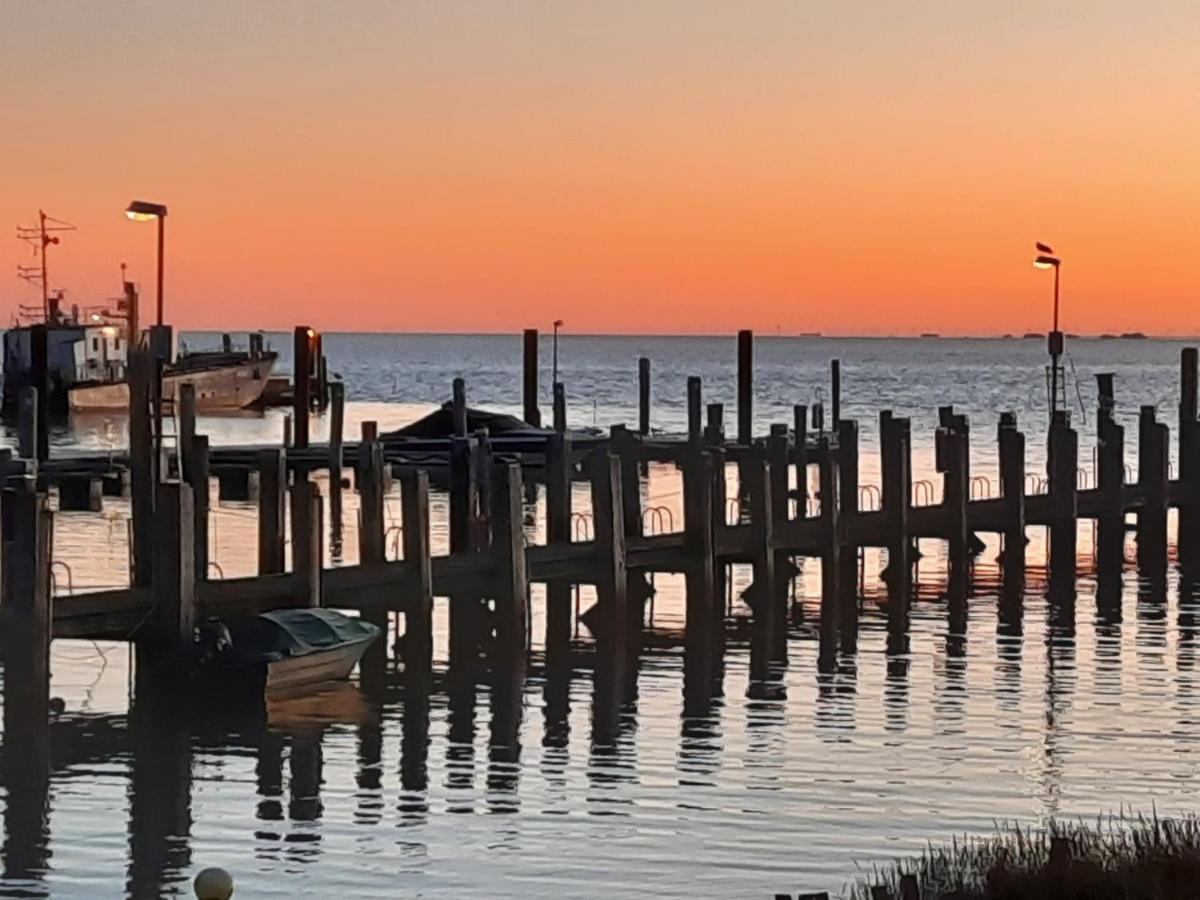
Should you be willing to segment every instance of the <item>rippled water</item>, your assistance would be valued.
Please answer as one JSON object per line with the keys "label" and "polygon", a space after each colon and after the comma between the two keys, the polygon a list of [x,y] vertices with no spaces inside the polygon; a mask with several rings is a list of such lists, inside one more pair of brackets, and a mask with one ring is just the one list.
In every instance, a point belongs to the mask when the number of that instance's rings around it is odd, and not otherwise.
{"label": "rippled water", "polygon": [[[441,674],[431,695],[407,695],[398,677],[378,704],[350,688],[272,712],[271,721],[195,718],[182,701],[148,721],[130,720],[125,646],[58,641],[52,651],[53,690],[67,708],[50,726],[50,780],[5,770],[2,894],[64,897],[187,895],[187,880],[203,865],[221,864],[236,874],[240,896],[633,896],[766,897],[777,891],[840,889],[858,870],[965,832],[988,832],[997,818],[1036,822],[1052,815],[1091,815],[1119,808],[1175,813],[1196,807],[1196,662],[1200,606],[1174,575],[1154,590],[1128,567],[1118,609],[1097,606],[1095,582],[1084,573],[1073,609],[1051,606],[1044,596],[1042,535],[1032,528],[1027,589],[1019,616],[1000,604],[990,541],[966,598],[950,597],[939,543],[924,542],[908,655],[887,655],[880,553],[869,553],[864,564],[864,614],[857,654],[818,676],[815,630],[820,565],[809,561],[799,579],[784,697],[747,700],[748,648],[734,633],[722,672],[710,681],[685,672],[678,638],[683,622],[682,579],[661,577],[634,691],[615,704],[583,654],[573,673],[549,675],[540,665],[543,596],[534,590],[533,651],[528,672],[463,690]],[[1016,407],[1030,441],[1029,471],[1040,465],[1040,341],[832,341],[767,339],[758,342],[757,418],[760,429],[817,395],[831,355],[844,360],[845,415],[863,418],[863,483],[877,480],[871,435],[879,407],[913,415],[915,478],[932,477],[931,431],[939,404],[953,403],[973,420],[973,473],[994,474],[994,416]],[[473,404],[513,409],[519,405],[519,340],[513,338],[328,336],[331,365],[348,383],[350,422],[376,417],[386,427],[410,420],[446,396],[451,377],[465,373]],[[707,398],[733,404],[733,340],[565,337],[559,350],[574,425],[634,419],[637,356],[654,359],[656,427],[682,426],[685,376],[703,374]],[[1177,396],[1178,344],[1143,341],[1073,343],[1087,422],[1078,419],[1081,448],[1091,447],[1092,372],[1116,371],[1121,415],[1132,418],[1141,403],[1159,404],[1168,422]],[[128,504],[112,501],[102,514],[61,514],[55,529],[58,590],[120,583],[124,577]],[[253,571],[253,509],[224,503],[213,512],[214,555],[226,576]],[[201,420],[215,442],[274,438],[281,424],[268,417]],[[96,447],[123,443],[119,421],[75,422],[56,442]],[[679,516],[678,478],[666,468],[652,467],[645,496]],[[434,497],[435,549],[445,546],[445,502]],[[346,562],[354,560],[354,497],[347,496]],[[435,650],[445,658],[445,609],[439,602]],[[1080,526],[1081,567],[1090,548],[1090,526]]]}

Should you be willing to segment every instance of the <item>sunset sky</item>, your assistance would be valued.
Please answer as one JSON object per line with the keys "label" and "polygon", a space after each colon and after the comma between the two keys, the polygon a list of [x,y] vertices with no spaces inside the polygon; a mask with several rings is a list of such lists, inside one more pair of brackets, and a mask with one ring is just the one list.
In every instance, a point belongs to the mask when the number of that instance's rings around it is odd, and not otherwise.
{"label": "sunset sky", "polygon": [[121,210],[134,197],[167,203],[167,316],[181,327],[274,328],[305,322],[327,330],[510,331],[563,318],[572,332],[782,332],[987,334],[1048,328],[1051,276],[1029,265],[1035,239],[1063,253],[1063,325],[1072,331],[1200,332],[1200,4],[1189,2],[670,2],[544,3],[38,2],[0,4],[0,228],[0,313],[37,297],[13,272],[29,251],[11,235],[43,209],[80,227],[52,252],[53,283],[81,304],[117,294],[122,260],[152,298],[154,227],[125,221]]}

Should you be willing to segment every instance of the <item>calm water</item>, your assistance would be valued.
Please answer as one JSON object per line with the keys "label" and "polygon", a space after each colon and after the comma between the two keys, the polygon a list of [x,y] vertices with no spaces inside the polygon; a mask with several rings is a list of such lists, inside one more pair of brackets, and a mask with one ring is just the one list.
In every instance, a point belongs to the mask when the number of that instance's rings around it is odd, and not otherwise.
{"label": "calm water", "polygon": [[[53,692],[67,709],[50,727],[51,774],[44,792],[33,777],[5,777],[2,895],[70,897],[190,895],[187,882],[202,865],[223,865],[236,874],[240,896],[629,896],[764,897],[779,891],[841,889],[858,870],[965,832],[988,832],[997,818],[1029,821],[1118,810],[1179,812],[1197,807],[1197,604],[1169,577],[1166,591],[1140,588],[1136,570],[1126,569],[1121,609],[1098,612],[1093,579],[1082,577],[1073,617],[1049,608],[1042,589],[1043,537],[1031,528],[1029,584],[1021,620],[1000,625],[990,542],[964,608],[946,594],[945,564],[937,542],[924,543],[909,655],[888,657],[877,552],[864,560],[864,617],[858,652],[829,676],[816,675],[815,621],[820,565],[810,561],[796,583],[798,616],[780,700],[747,700],[748,648],[734,639],[716,685],[686,683],[676,638],[683,621],[682,579],[658,578],[651,644],[641,655],[635,689],[615,713],[586,665],[548,682],[539,664],[544,597],[534,591],[534,656],[527,675],[465,695],[440,684],[428,699],[407,696],[399,679],[378,705],[351,688],[276,710],[270,722],[189,717],[184,701],[154,724],[128,722],[129,659],[124,646],[61,641],[52,648]],[[791,404],[821,398],[830,356],[844,362],[844,414],[862,419],[863,484],[876,483],[875,416],[884,406],[913,417],[915,478],[933,479],[932,429],[938,404],[952,403],[972,418],[973,473],[993,477],[995,413],[1015,408],[1029,436],[1029,471],[1040,466],[1044,412],[1041,341],[763,340],[757,342],[756,422],[790,421]],[[519,407],[519,338],[328,336],[330,364],[348,383],[350,428],[371,417],[387,428],[413,419],[447,397],[452,376],[466,375],[471,404],[511,410]],[[723,401],[733,422],[733,339],[563,338],[559,348],[573,426],[635,420],[637,356],[654,360],[654,427],[681,429],[687,375],[704,376],[706,401]],[[1140,404],[1156,404],[1169,422],[1177,399],[1178,343],[1152,341],[1075,341],[1071,347],[1086,419],[1077,412],[1083,470],[1091,469],[1095,371],[1115,371],[1121,416],[1131,425]],[[61,514],[56,522],[56,578],[60,592],[125,583],[128,505],[114,501],[100,514]],[[224,503],[213,512],[214,576],[253,572],[253,509]],[[276,439],[282,416],[201,420],[214,442]],[[56,444],[103,448],[125,443],[120,420],[80,419],[56,435]],[[681,521],[678,477],[654,466],[645,489],[648,504],[664,510],[651,527],[668,528]],[[350,495],[342,550],[330,562],[354,562],[354,503]],[[434,497],[434,550],[445,552],[445,498]],[[445,609],[438,605],[437,653],[445,657]],[[1090,552],[1091,527],[1080,527],[1081,556]],[[528,510],[533,538],[541,534],[537,505]]]}

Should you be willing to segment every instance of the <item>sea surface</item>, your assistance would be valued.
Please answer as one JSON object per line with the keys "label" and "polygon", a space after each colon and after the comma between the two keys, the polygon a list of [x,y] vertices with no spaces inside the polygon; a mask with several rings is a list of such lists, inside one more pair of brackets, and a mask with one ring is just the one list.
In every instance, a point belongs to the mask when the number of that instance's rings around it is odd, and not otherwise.
{"label": "sea surface", "polygon": [[[124,645],[59,640],[52,646],[52,693],[65,707],[51,722],[49,785],[9,768],[4,773],[1,897],[191,896],[189,881],[201,867],[219,864],[235,874],[238,897],[770,897],[776,892],[837,891],[878,865],[964,834],[988,834],[1003,819],[1028,824],[1121,811],[1167,815],[1194,810],[1200,800],[1197,648],[1200,641],[1200,601],[1181,595],[1173,567],[1165,584],[1139,579],[1130,538],[1119,609],[1097,607],[1090,525],[1080,525],[1080,585],[1072,615],[1045,597],[1045,535],[1030,528],[1027,589],[1019,622],[1000,622],[993,538],[979,558],[963,615],[952,615],[942,546],[923,541],[908,654],[888,656],[881,552],[862,560],[862,629],[856,653],[822,676],[816,667],[819,561],[805,562],[795,584],[797,612],[779,697],[748,698],[748,646],[735,629],[716,683],[684,686],[682,578],[659,577],[633,690],[612,719],[586,657],[570,675],[548,675],[541,662],[545,596],[534,589],[531,661],[524,674],[462,694],[438,679],[430,695],[415,696],[397,674],[379,703],[350,685],[258,717],[197,715],[187,697],[151,720],[130,718],[131,655]],[[760,338],[755,342],[755,426],[792,422],[792,404],[829,403],[829,360],[842,360],[842,415],[860,420],[863,485],[878,485],[877,426],[881,408],[912,417],[917,503],[939,499],[931,438],[941,404],[970,416],[974,496],[996,491],[995,427],[999,411],[1014,410],[1027,435],[1030,477],[1044,473],[1045,349],[1043,340]],[[330,369],[346,382],[348,435],[369,419],[388,429],[413,420],[448,399],[452,377],[465,376],[470,405],[520,413],[520,336],[330,335],[325,340]],[[731,338],[565,337],[557,350],[572,428],[637,422],[637,358],[652,359],[653,429],[683,430],[687,376],[702,376],[705,402],[724,402],[729,433],[735,423],[735,341]],[[1069,342],[1067,395],[1080,436],[1080,484],[1092,477],[1097,372],[1114,372],[1130,477],[1135,477],[1137,408],[1150,404],[1173,427],[1178,394],[1180,341],[1082,339]],[[107,497],[103,513],[59,513],[55,533],[55,590],[64,593],[127,584],[128,502]],[[212,578],[253,573],[255,516],[252,505],[214,502]],[[676,530],[682,521],[679,476],[666,466],[651,466],[644,490],[648,530]],[[123,418],[86,416],[55,427],[54,448],[120,449],[126,443]],[[216,444],[278,441],[284,413],[201,419],[198,428]],[[330,565],[355,562],[356,505],[350,491],[340,540],[327,540]],[[446,552],[446,499],[434,494],[434,552]],[[542,336],[542,415],[549,417],[551,340]],[[435,634],[439,673],[446,668],[446,610],[439,599]],[[735,620],[748,612],[737,597],[749,574],[736,570],[728,609]],[[398,495],[388,497],[389,555],[397,555]],[[576,492],[579,535],[588,534],[586,492]],[[541,540],[540,505],[526,509],[530,537]],[[286,371],[291,338],[271,335]],[[193,347],[216,346],[219,336],[190,334]]]}

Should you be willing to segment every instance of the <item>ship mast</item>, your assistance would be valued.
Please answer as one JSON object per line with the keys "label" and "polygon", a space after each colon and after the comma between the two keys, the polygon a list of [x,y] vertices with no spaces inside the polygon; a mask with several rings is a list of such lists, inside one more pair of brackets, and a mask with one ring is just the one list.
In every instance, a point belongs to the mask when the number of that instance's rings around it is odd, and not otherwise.
{"label": "ship mast", "polygon": [[48,216],[43,210],[38,211],[38,224],[34,226],[17,226],[17,238],[32,245],[34,255],[40,257],[40,266],[17,266],[17,276],[31,283],[40,285],[42,297],[42,305],[43,321],[50,323],[49,287],[47,265],[47,247],[51,244],[57,244],[61,241],[55,232],[71,231],[76,229],[74,225]]}

